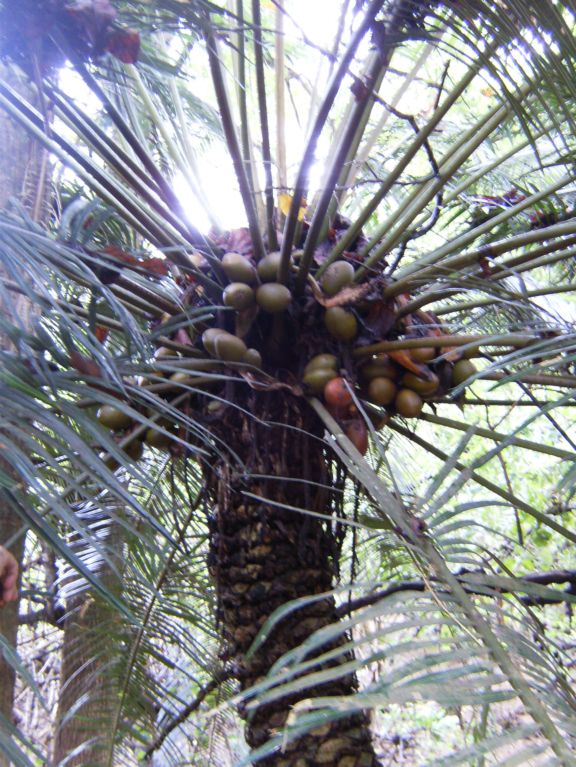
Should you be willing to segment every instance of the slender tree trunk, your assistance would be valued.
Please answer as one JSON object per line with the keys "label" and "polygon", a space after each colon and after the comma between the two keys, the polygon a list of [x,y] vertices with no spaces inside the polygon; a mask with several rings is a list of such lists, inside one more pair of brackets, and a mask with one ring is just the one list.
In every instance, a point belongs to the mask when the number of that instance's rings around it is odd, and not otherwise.
{"label": "slender tree trunk", "polygon": [[[47,156],[38,143],[31,138],[0,109],[0,210],[4,209],[12,199],[21,203],[32,217],[38,220],[42,217],[47,199]],[[0,544],[6,544],[21,566],[22,562],[24,543],[21,520],[8,510],[0,508]],[[11,666],[0,652],[0,716],[11,722],[14,699],[15,675]],[[0,633],[9,644],[17,646],[19,599],[0,610]],[[31,306],[24,296],[12,296],[9,306],[4,304],[0,295],[0,313],[12,317],[25,329],[29,327]],[[13,88],[29,99],[33,100],[33,91],[24,75],[0,62],[0,78],[10,83]],[[11,342],[0,333],[0,349],[11,349]],[[11,474],[9,466],[3,459],[0,451],[0,469]],[[0,752],[0,767],[9,767],[8,758]],[[2,255],[0,250],[0,280],[5,274]]]}
{"label": "slender tree trunk", "polygon": [[[231,450],[206,469],[209,486],[214,496],[216,512],[212,521],[210,566],[217,585],[221,627],[225,644],[224,655],[237,671],[238,683],[245,690],[266,674],[276,660],[308,638],[315,631],[337,621],[334,598],[323,598],[285,616],[250,661],[245,656],[259,630],[274,610],[291,600],[328,591],[333,587],[340,543],[333,526],[313,517],[275,505],[282,504],[328,514],[341,507],[341,495],[332,489],[334,468],[321,440],[323,428],[304,401],[282,392],[253,392],[246,402],[237,403],[254,413],[259,420],[228,406],[215,432]],[[367,718],[362,712],[323,726],[290,744],[281,752],[258,763],[268,767],[305,767],[310,764],[331,767],[370,767],[377,765]],[[255,749],[283,728],[290,710],[299,700],[319,696],[349,696],[358,689],[354,675],[346,674],[333,681],[307,688],[259,708],[247,720],[246,735],[249,745]],[[342,653],[339,663],[351,660],[350,653]],[[320,653],[336,647],[338,643],[322,646]],[[245,479],[253,474],[271,479]]]}

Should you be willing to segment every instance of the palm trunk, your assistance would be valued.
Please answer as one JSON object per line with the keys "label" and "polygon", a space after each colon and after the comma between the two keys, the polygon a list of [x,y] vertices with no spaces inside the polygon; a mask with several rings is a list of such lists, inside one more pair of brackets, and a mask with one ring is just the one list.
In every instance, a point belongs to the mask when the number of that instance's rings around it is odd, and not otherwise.
{"label": "palm trunk", "polygon": [[[47,155],[35,141],[4,113],[0,109],[0,210],[4,209],[11,200],[19,201],[33,218],[39,220],[43,214],[47,197],[46,169],[47,165]],[[6,544],[21,566],[24,547],[24,537],[21,532],[22,523],[11,511],[0,509],[0,544]],[[0,652],[0,730],[2,726],[2,718],[11,722],[14,700],[15,676],[13,668]],[[19,599],[0,610],[0,633],[10,645],[17,646]],[[12,304],[6,307],[0,298],[0,314],[15,315],[14,319],[24,328],[29,327],[30,302],[21,296],[13,296]],[[0,78],[10,83],[13,88],[33,101],[33,91],[24,76],[0,62]],[[6,350],[12,348],[8,338],[0,333],[0,349]],[[12,476],[12,469],[0,459],[0,469]],[[0,767],[9,767],[7,757],[0,753]],[[5,275],[0,251],[0,279]]]}
{"label": "palm trunk", "polygon": [[[229,446],[230,455],[221,457],[205,470],[216,508],[212,524],[210,567],[217,585],[219,614],[225,647],[224,654],[234,669],[241,688],[246,689],[267,673],[277,659],[306,640],[313,632],[337,621],[334,598],[321,598],[283,618],[250,662],[245,656],[260,628],[275,609],[294,599],[331,590],[338,562],[339,541],[333,527],[311,516],[278,505],[297,507],[327,514],[341,507],[341,495],[333,490],[333,470],[321,441],[322,427],[304,401],[281,392],[252,393],[247,402],[235,402],[254,413],[259,420],[229,406],[214,432]],[[258,762],[267,767],[302,767],[315,764],[337,767],[376,766],[368,720],[364,714],[356,714],[320,728],[289,744],[283,752]],[[246,735],[250,747],[257,748],[283,728],[292,706],[302,699],[319,696],[350,696],[358,689],[355,675],[345,674],[333,681],[302,690],[260,708],[247,720]],[[340,663],[352,659],[347,654],[340,655]],[[254,474],[271,479],[250,479]],[[323,646],[322,653],[335,646]]]}

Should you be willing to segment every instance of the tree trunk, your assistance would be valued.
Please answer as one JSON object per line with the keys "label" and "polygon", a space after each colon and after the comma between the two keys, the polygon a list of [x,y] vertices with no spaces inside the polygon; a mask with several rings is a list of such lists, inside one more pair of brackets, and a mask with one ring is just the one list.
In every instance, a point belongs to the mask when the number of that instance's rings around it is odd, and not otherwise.
{"label": "tree trunk", "polygon": [[[25,131],[0,110],[0,210],[5,209],[11,199],[21,203],[35,220],[39,220],[43,214],[47,198],[47,156],[38,143],[31,139]],[[21,567],[24,547],[24,536],[21,531],[22,523],[11,511],[0,508],[0,544],[8,546]],[[11,722],[14,699],[15,675],[12,667],[0,652],[0,716]],[[0,610],[0,633],[9,644],[16,647],[18,627],[19,599]],[[25,329],[29,327],[30,304],[24,296],[13,296],[9,306],[4,305],[0,296],[0,313],[12,317]],[[33,101],[33,90],[22,73],[0,62],[0,77],[25,97]],[[6,350],[11,348],[10,340],[0,333],[0,349]],[[0,454],[0,470],[12,474],[11,470]],[[0,767],[8,767],[9,760],[0,751]],[[6,276],[0,252],[0,279]],[[3,723],[0,717],[0,730]]]}
{"label": "tree trunk", "polygon": [[[234,402],[255,414],[254,419],[235,407],[227,406],[214,432],[230,450],[205,469],[209,486],[214,498],[215,514],[211,521],[210,568],[217,584],[219,616],[224,640],[224,655],[234,669],[241,689],[247,689],[267,673],[277,659],[306,640],[313,632],[337,621],[333,597],[320,599],[284,617],[250,661],[245,656],[260,628],[275,609],[294,599],[330,591],[336,573],[340,540],[334,526],[302,513],[275,505],[282,504],[327,514],[342,511],[341,488],[334,488],[336,463],[327,453],[322,441],[323,427],[305,401],[282,392],[251,392],[245,402]],[[258,763],[268,767],[303,767],[314,764],[329,767],[370,767],[376,764],[368,720],[361,712],[319,728],[287,745],[284,750]],[[261,705],[246,723],[246,737],[251,748],[258,748],[282,729],[292,707],[300,700],[320,696],[350,696],[358,689],[355,675],[345,674],[333,681],[307,688],[269,704]],[[349,652],[339,656],[339,664],[351,660]],[[336,647],[336,643],[321,647],[321,653]]]}

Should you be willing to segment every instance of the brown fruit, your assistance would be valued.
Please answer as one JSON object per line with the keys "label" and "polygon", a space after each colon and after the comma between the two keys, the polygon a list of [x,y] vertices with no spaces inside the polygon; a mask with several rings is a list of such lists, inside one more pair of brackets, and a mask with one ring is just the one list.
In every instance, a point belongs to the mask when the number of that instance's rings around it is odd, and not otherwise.
{"label": "brown fruit", "polygon": [[131,426],[132,420],[129,415],[119,409],[109,405],[104,405],[98,410],[97,417],[98,421],[105,427],[114,431],[121,431]]}
{"label": "brown fruit", "polygon": [[352,283],[354,278],[355,270],[351,263],[344,261],[336,261],[328,266],[321,279],[321,286],[325,294],[329,296],[334,296],[344,287]]}
{"label": "brown fruit", "polygon": [[324,321],[327,329],[333,337],[340,341],[347,342],[352,341],[356,336],[358,332],[358,323],[355,315],[351,312],[341,307],[332,307],[326,310],[324,317]]}
{"label": "brown fruit", "polygon": [[138,461],[142,457],[143,451],[143,442],[138,439],[134,439],[123,447],[123,451],[127,454],[130,459],[134,461]]}
{"label": "brown fruit", "polygon": [[276,282],[270,282],[262,285],[256,290],[256,300],[260,307],[269,313],[274,314],[283,312],[287,309],[292,299],[292,295],[290,291],[286,286]]}
{"label": "brown fruit", "polygon": [[455,363],[452,372],[452,386],[455,387],[465,382],[477,372],[477,369],[473,363],[466,359],[462,359]]}
{"label": "brown fruit", "polygon": [[427,381],[419,377],[412,373],[405,373],[402,379],[402,385],[407,388],[412,390],[423,396],[429,396],[436,392],[439,386],[439,377],[432,373],[431,376],[432,376],[431,380]]}
{"label": "brown fruit", "polygon": [[341,409],[349,406],[354,401],[350,390],[345,381],[342,377],[337,376],[326,383],[323,394],[325,400],[328,405]]}
{"label": "brown fruit", "polygon": [[378,377],[371,380],[368,386],[368,399],[374,403],[380,405],[388,405],[393,402],[397,392],[397,386],[390,378],[382,377]]}
{"label": "brown fruit", "polygon": [[419,347],[417,348],[409,349],[409,354],[414,361],[426,364],[433,360],[437,355],[437,350],[433,347]]}
{"label": "brown fruit", "polygon": [[407,388],[402,388],[397,394],[394,403],[396,409],[399,414],[406,417],[417,417],[422,410],[423,402],[420,396],[412,390]]}
{"label": "brown fruit", "polygon": [[399,369],[390,359],[387,354],[378,355],[360,367],[359,374],[364,381],[369,381],[375,378],[383,377],[391,379],[396,379],[399,373]]}

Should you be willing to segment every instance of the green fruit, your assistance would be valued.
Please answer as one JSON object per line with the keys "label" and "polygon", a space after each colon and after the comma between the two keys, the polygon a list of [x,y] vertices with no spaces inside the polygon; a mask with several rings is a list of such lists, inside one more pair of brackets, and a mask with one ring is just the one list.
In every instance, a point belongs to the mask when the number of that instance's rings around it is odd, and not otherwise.
{"label": "green fruit", "polygon": [[322,353],[312,358],[307,364],[304,370],[304,374],[308,373],[315,369],[324,368],[332,369],[336,371],[338,367],[338,359],[336,355],[327,353]]}
{"label": "green fruit", "polygon": [[465,382],[477,372],[477,369],[473,363],[466,359],[462,359],[457,362],[454,365],[452,373],[452,386],[457,386]]}
{"label": "green fruit", "polygon": [[138,439],[133,439],[132,441],[122,448],[129,458],[134,461],[138,461],[142,457],[143,451],[143,443]]}
{"label": "green fruit", "polygon": [[408,353],[413,360],[420,363],[427,364],[437,356],[437,350],[433,347],[419,347],[412,349],[408,349]]}
{"label": "green fruit", "polygon": [[254,304],[255,297],[253,289],[245,283],[239,282],[232,282],[227,286],[223,292],[223,304],[237,311],[242,311],[247,309]]}
{"label": "green fruit", "polygon": [[98,410],[97,417],[98,421],[104,426],[114,431],[120,431],[129,427],[133,420],[124,412],[110,405],[104,405]]}
{"label": "green fruit", "polygon": [[368,399],[374,403],[380,405],[389,405],[394,401],[397,391],[397,386],[390,378],[384,377],[376,377],[371,380],[368,387]]}
{"label": "green fruit", "polygon": [[278,269],[280,264],[281,258],[280,252],[272,252],[263,258],[257,265],[257,272],[259,277],[262,282],[276,282],[278,277]]}
{"label": "green fruit", "polygon": [[247,352],[246,344],[238,337],[230,333],[223,332],[215,338],[215,354],[217,358],[227,362],[242,362]]}
{"label": "green fruit", "polygon": [[291,291],[284,285],[274,282],[270,282],[262,285],[256,290],[256,299],[259,306],[267,312],[272,314],[284,312],[288,307],[292,299]]}
{"label": "green fruit", "polygon": [[425,380],[412,373],[405,373],[402,379],[402,385],[424,396],[429,396],[438,390],[439,383],[439,378],[432,372],[430,380]]}
{"label": "green fruit", "polygon": [[351,263],[344,261],[336,261],[328,266],[321,279],[321,286],[325,294],[329,296],[334,296],[343,288],[353,282],[355,271]]}
{"label": "green fruit", "polygon": [[419,415],[423,406],[423,402],[420,396],[414,391],[408,388],[403,388],[398,391],[394,403],[396,409],[399,414],[406,417],[415,417]]}
{"label": "green fruit", "polygon": [[165,433],[159,431],[153,428],[151,428],[146,431],[144,442],[151,447],[160,449],[168,447],[173,441],[171,436]]}
{"label": "green fruit", "polygon": [[352,341],[356,336],[358,332],[358,323],[355,315],[351,312],[341,307],[332,307],[327,309],[324,316],[324,320],[326,327],[332,336],[340,341],[347,342]]}
{"label": "green fruit", "polygon": [[396,379],[399,373],[398,368],[389,358],[387,355],[382,355],[374,358],[362,366],[359,371],[361,378],[365,381],[369,381],[373,379],[382,377],[392,379]]}
{"label": "green fruit", "polygon": [[314,394],[321,394],[324,390],[325,385],[331,380],[337,377],[338,373],[335,369],[326,367],[317,367],[305,373],[303,377],[303,382]]}
{"label": "green fruit", "polygon": [[216,356],[215,343],[218,336],[226,332],[219,328],[215,328],[211,327],[204,331],[202,335],[202,342],[207,352],[212,356]]}
{"label": "green fruit", "polygon": [[222,267],[226,275],[231,282],[239,282],[249,284],[256,282],[256,270],[249,260],[243,256],[237,253],[226,253],[221,260]]}
{"label": "green fruit", "polygon": [[257,349],[253,348],[249,348],[246,352],[242,361],[247,364],[260,369],[262,366],[262,357],[260,353]]}

